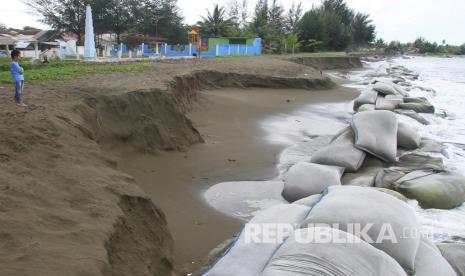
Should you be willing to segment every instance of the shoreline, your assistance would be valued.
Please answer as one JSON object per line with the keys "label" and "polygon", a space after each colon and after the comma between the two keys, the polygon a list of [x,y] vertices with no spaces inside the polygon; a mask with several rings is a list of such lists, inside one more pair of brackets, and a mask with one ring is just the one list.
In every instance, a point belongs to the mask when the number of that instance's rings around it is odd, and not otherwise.
{"label": "shoreline", "polygon": [[260,125],[261,121],[277,114],[288,115],[312,103],[329,103],[350,101],[359,94],[351,89],[339,86],[330,90],[311,90],[255,89],[223,89],[215,91],[200,91],[201,98],[189,115],[193,121],[195,126],[204,136],[205,143],[195,145],[185,152],[162,153],[158,156],[131,156],[124,159],[120,168],[135,177],[138,184],[166,213],[169,226],[175,241],[175,258],[184,269],[195,270],[203,266],[202,262],[209,252],[219,244],[235,235],[243,225],[243,221],[213,209],[203,198],[204,191],[215,184],[226,181],[263,180],[278,176],[277,163],[280,155],[287,146],[274,144],[265,141],[265,132]]}

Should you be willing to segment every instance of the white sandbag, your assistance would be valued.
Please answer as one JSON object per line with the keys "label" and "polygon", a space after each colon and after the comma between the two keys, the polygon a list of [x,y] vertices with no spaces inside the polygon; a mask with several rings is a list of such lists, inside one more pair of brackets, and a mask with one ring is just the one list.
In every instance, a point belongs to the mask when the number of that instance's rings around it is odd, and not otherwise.
{"label": "white sandbag", "polygon": [[315,194],[317,195],[312,195],[308,197],[303,198],[292,203],[293,204],[298,204],[306,206],[310,206],[311,207],[317,203],[322,197],[322,194]]}
{"label": "white sandbag", "polygon": [[444,165],[443,159],[439,157],[436,157],[424,154],[416,153],[409,153],[401,156],[395,164],[396,165],[395,169],[405,172],[411,172],[417,170],[424,170],[443,171],[445,170]]}
{"label": "white sandbag", "polygon": [[422,116],[416,112],[412,110],[399,109],[395,109],[394,112],[402,115],[407,116],[415,120],[424,125],[429,125],[430,123],[429,121]]}
{"label": "white sandbag", "polygon": [[419,149],[422,152],[434,153],[438,153],[442,154],[446,156],[447,155],[446,148],[447,148],[446,145],[438,141],[433,140],[424,138],[421,141]]}
{"label": "white sandbag", "polygon": [[388,110],[393,111],[396,107],[396,103],[392,101],[388,100],[383,97],[378,97],[376,101],[376,110]]}
{"label": "white sandbag", "polygon": [[462,205],[465,201],[465,177],[459,174],[450,172],[436,173],[429,171],[415,171],[406,175],[395,182],[394,185],[395,190],[401,193],[411,199],[416,199],[422,208],[426,209],[430,208],[439,209],[451,209]]}
{"label": "white sandbag", "polygon": [[428,240],[424,238],[421,238],[419,248],[415,260],[415,276],[456,276],[456,274],[451,266],[447,261],[441,254],[437,247]]}
{"label": "white sandbag", "polygon": [[300,162],[290,168],[289,171],[285,173],[283,177],[284,183],[284,187],[282,195],[289,203],[309,196],[322,193],[327,187],[335,185],[341,185],[340,179],[343,173],[344,169],[340,167],[328,166],[304,162]]}
{"label": "white sandbag", "polygon": [[401,194],[393,190],[384,188],[372,187],[372,188],[377,190],[378,191],[385,193],[394,197],[404,202],[408,202],[408,198],[407,198]]}
{"label": "white sandbag", "polygon": [[372,111],[376,110],[376,106],[373,104],[364,104],[360,106],[357,111],[358,112]]}
{"label": "white sandbag", "polygon": [[418,113],[433,113],[436,111],[435,110],[434,106],[428,103],[419,103],[411,102],[409,103],[402,103],[398,105],[398,108],[401,109],[412,110]]}
{"label": "white sandbag", "polygon": [[371,89],[370,89],[363,91],[359,96],[359,97],[354,100],[354,110],[356,110],[361,106],[365,104],[375,104],[378,94],[377,92]]}
{"label": "white sandbag", "polygon": [[358,113],[353,116],[351,125],[355,134],[355,147],[371,154],[387,162],[392,162],[396,161],[397,145],[397,135],[398,123],[396,115],[393,112],[380,110],[378,111],[370,111]]}
{"label": "white sandbag", "polygon": [[412,127],[404,123],[400,122],[398,124],[397,141],[398,147],[404,148],[405,149],[412,150],[417,149],[420,145],[421,141],[421,137],[418,131]]}
{"label": "white sandbag", "polygon": [[451,243],[441,243],[437,245],[440,251],[443,256],[449,263],[452,267],[458,276],[465,276],[465,244]]}
{"label": "white sandbag", "polygon": [[382,82],[378,82],[374,84],[373,89],[378,92],[384,95],[397,95],[399,94],[392,85]]}
{"label": "white sandbag", "polygon": [[406,97],[403,99],[405,103],[425,103],[429,104],[430,102],[426,99],[428,98],[422,97]]}
{"label": "white sandbag", "polygon": [[[414,261],[419,243],[419,237],[414,235],[406,237],[404,232],[406,228],[413,231],[418,231],[419,225],[415,211],[407,204],[385,193],[377,191],[373,188],[369,188],[353,186],[334,186],[328,188],[326,193],[318,204],[313,207],[307,219],[302,223],[302,227],[319,223],[330,224],[337,224],[342,231],[347,231],[357,225],[362,229],[369,227],[366,232],[368,236],[361,236],[362,239],[368,242],[373,246],[383,251],[392,257],[408,272],[414,272]],[[390,237],[395,239],[385,239],[388,232]]]}
{"label": "white sandbag", "polygon": [[397,84],[395,84],[394,82],[393,87],[396,91],[397,93],[398,94],[404,97],[408,96],[408,92],[401,86]]}
{"label": "white sandbag", "polygon": [[354,143],[354,134],[352,128],[346,128],[345,132],[340,134],[337,138],[332,141],[331,144],[319,150],[312,156],[311,161],[313,163],[325,165],[336,166],[345,168],[345,171],[352,172],[357,171],[363,163],[365,156],[365,152],[359,149],[355,148]]}
{"label": "white sandbag", "polygon": [[386,169],[381,169],[376,176],[375,181],[375,187],[389,189],[394,189],[393,184],[398,180],[403,177],[406,173],[402,171],[398,170],[394,168],[384,168]]}
{"label": "white sandbag", "polygon": [[404,97],[400,95],[387,95],[386,94],[385,99],[395,102],[396,104],[397,105],[404,102]]}
{"label": "white sandbag", "polygon": [[365,167],[354,173],[345,173],[342,178],[341,180],[341,184],[344,185],[358,186],[367,187],[373,187],[375,184],[375,179],[378,173],[381,169],[382,168],[376,167]]}
{"label": "white sandbag", "polygon": [[[262,276],[307,276],[311,275],[320,276],[366,276],[370,275],[377,276],[399,276],[406,275],[402,268],[392,257],[350,234],[334,228],[322,227],[311,227],[313,228],[301,229],[296,230],[276,252],[270,262],[263,271]],[[323,235],[328,235],[334,242],[330,241],[324,242],[311,242]],[[349,241],[345,243],[336,241]]]}
{"label": "white sandbag", "polygon": [[[266,243],[262,241],[254,242],[253,238],[245,234],[247,227],[258,227],[262,224],[271,224],[280,223],[293,225],[302,221],[310,209],[310,207],[296,204],[283,204],[271,207],[261,212],[256,216],[250,220],[236,241],[227,253],[216,262],[211,269],[204,274],[206,276],[254,276],[259,275],[281,243],[273,242]],[[290,234],[294,231],[290,231]]]}

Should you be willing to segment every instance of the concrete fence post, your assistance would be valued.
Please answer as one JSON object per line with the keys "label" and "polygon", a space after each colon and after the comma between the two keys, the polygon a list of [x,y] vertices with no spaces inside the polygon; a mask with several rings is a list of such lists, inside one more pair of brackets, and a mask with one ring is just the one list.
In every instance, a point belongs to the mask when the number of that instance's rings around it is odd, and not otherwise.
{"label": "concrete fence post", "polygon": [[228,55],[231,55],[231,46],[232,45],[228,44]]}
{"label": "concrete fence post", "polygon": [[144,54],[145,50],[145,45],[143,42],[141,45],[141,55],[144,56],[145,52]]}
{"label": "concrete fence post", "polygon": [[237,55],[240,55],[240,46],[238,43],[237,48]]}
{"label": "concrete fence post", "polygon": [[189,56],[192,56],[192,45],[190,42],[189,47]]}
{"label": "concrete fence post", "polygon": [[165,53],[164,51],[166,57],[167,54],[167,49],[168,45],[169,44],[165,43]]}
{"label": "concrete fence post", "polygon": [[248,46],[246,43],[245,48],[245,55],[248,55]]}
{"label": "concrete fence post", "polygon": [[216,44],[216,56],[219,56],[220,55],[219,50],[219,44]]}

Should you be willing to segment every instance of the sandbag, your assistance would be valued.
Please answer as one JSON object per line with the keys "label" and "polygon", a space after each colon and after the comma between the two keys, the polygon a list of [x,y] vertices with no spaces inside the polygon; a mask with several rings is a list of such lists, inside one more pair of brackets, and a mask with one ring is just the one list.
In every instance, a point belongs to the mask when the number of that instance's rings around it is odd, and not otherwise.
{"label": "sandbag", "polygon": [[[281,244],[277,242],[272,243],[258,242],[252,242],[246,238],[246,234],[242,231],[237,240],[226,254],[215,263],[211,269],[204,274],[206,276],[254,276],[259,275],[273,254]],[[310,209],[310,207],[296,204],[283,204],[274,206],[262,211],[249,221],[248,225],[257,225],[271,223],[280,223],[293,225],[302,221]],[[247,224],[244,229],[247,229]]]}
{"label": "sandbag", "polygon": [[387,162],[392,162],[396,161],[397,143],[397,129],[398,123],[396,115],[392,112],[388,111],[368,111],[366,112],[358,113],[353,116],[351,124],[355,134],[355,147],[370,153],[379,158]]}
{"label": "sandbag", "polygon": [[417,170],[425,170],[444,171],[444,166],[443,159],[439,157],[435,157],[423,154],[415,153],[410,153],[402,156],[399,159],[395,164],[397,169],[406,172],[411,172]]}
{"label": "sandbag", "polygon": [[429,125],[430,123],[430,122],[416,112],[412,110],[396,109],[393,111],[395,112],[402,115],[407,116],[415,120],[424,125]]}
{"label": "sandbag", "polygon": [[317,203],[322,197],[322,194],[315,194],[317,195],[312,195],[308,197],[303,198],[292,203],[293,204],[298,204],[306,206],[310,206],[311,207]]}
{"label": "sandbag", "polygon": [[429,139],[422,139],[420,145],[419,150],[423,152],[436,153],[440,153],[444,155],[445,156],[447,155],[446,148],[446,147],[443,143]]}
{"label": "sandbag", "polygon": [[393,189],[393,184],[398,180],[403,177],[406,173],[393,168],[385,168],[379,170],[375,178],[375,181],[374,186],[379,188],[392,189]]}
{"label": "sandbag", "polygon": [[354,110],[356,110],[361,106],[365,104],[375,104],[378,94],[377,92],[371,89],[370,89],[362,92],[354,101]]}
{"label": "sandbag", "polygon": [[[350,234],[334,228],[324,227],[311,227],[313,228],[301,229],[296,230],[277,251],[264,270],[261,276],[307,276],[311,275],[320,276],[366,276],[370,275],[377,276],[397,276],[406,275],[401,266],[390,256],[367,243]],[[335,241],[340,240],[347,240],[347,243],[330,242],[311,242],[314,237],[317,238],[326,233]]]}
{"label": "sandbag", "polygon": [[438,209],[451,209],[460,206],[465,200],[465,177],[459,174],[450,172],[436,173],[429,171],[415,171],[406,175],[395,182],[394,185],[395,190],[401,193],[411,199],[416,199],[422,208],[427,209],[431,208]]}
{"label": "sandbag", "polygon": [[340,167],[328,166],[304,162],[300,162],[290,168],[288,172],[285,173],[283,177],[284,183],[284,187],[282,195],[289,203],[315,194],[321,194],[327,187],[335,185],[341,185],[340,179],[343,173],[344,169]]}
{"label": "sandbag", "polygon": [[365,153],[359,149],[355,148],[354,143],[354,134],[352,128],[346,128],[345,132],[340,134],[336,139],[331,142],[331,144],[321,149],[314,154],[311,159],[311,162],[324,165],[336,166],[345,168],[345,170],[350,172],[357,171],[362,164],[365,157]]}
{"label": "sandbag", "polygon": [[396,103],[392,101],[388,100],[387,99],[382,97],[378,97],[376,101],[376,107],[375,105],[376,110],[386,110],[393,111],[396,107]]}
{"label": "sandbag", "polygon": [[425,103],[429,104],[429,100],[428,102],[427,98],[423,97],[404,97],[403,99],[405,103]]}
{"label": "sandbag", "polygon": [[360,169],[358,172],[354,173],[345,173],[343,176],[341,180],[341,184],[344,185],[360,186],[365,187],[373,187],[375,183],[375,180],[376,176],[381,169],[382,168],[374,167],[367,167]]}
{"label": "sandbag", "polygon": [[[306,220],[302,223],[302,227],[306,227],[316,223],[333,224],[337,224],[342,231],[346,231],[357,222],[362,228],[372,225],[367,232],[371,241],[362,236],[361,238],[368,242],[375,241],[371,245],[383,251],[392,257],[408,272],[414,272],[414,261],[419,243],[419,236],[413,236],[405,237],[404,233],[404,229],[409,229],[418,230],[419,224],[415,211],[407,204],[389,195],[371,188],[352,186],[333,186],[328,188],[322,199],[313,207]],[[386,229],[392,230],[395,240],[379,240],[380,236],[384,235]]]}
{"label": "sandbag", "polygon": [[392,85],[382,82],[378,82],[374,84],[373,89],[374,90],[384,95],[395,95],[399,94]]}
{"label": "sandbag", "polygon": [[386,94],[385,99],[393,102],[397,105],[404,102],[404,97],[400,95],[387,95]]}
{"label": "sandbag", "polygon": [[456,276],[456,274],[451,266],[447,261],[441,254],[437,247],[428,240],[424,238],[421,238],[419,248],[415,260],[415,276]]}
{"label": "sandbag", "polygon": [[439,243],[437,245],[440,251],[443,256],[448,262],[452,267],[458,276],[465,276],[465,244],[451,243]]}
{"label": "sandbag", "polygon": [[412,150],[417,149],[420,145],[421,141],[421,137],[418,131],[404,123],[400,122],[398,123],[397,142],[398,146],[405,149]]}
{"label": "sandbag", "polygon": [[378,191],[385,193],[394,197],[404,202],[408,202],[408,198],[407,198],[401,194],[393,190],[384,188],[372,187],[372,188],[377,190]]}
{"label": "sandbag", "polygon": [[376,106],[373,104],[365,104],[361,105],[358,109],[357,112],[372,111],[376,110]]}
{"label": "sandbag", "polygon": [[435,111],[435,109],[433,105],[426,103],[414,103],[412,102],[408,103],[402,103],[397,106],[401,109],[412,110],[418,113],[434,113]]}

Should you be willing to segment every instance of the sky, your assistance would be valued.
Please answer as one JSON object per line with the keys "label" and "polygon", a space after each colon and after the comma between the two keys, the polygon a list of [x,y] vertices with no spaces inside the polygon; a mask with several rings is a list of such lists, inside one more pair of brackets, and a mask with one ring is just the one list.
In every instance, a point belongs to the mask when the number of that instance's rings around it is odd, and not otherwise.
{"label": "sky", "polygon": [[[429,40],[440,43],[444,39],[451,44],[465,44],[465,0],[347,0],[348,5],[357,11],[369,14],[377,28],[377,36],[387,41],[398,40],[402,42],[412,41],[421,36]],[[45,28],[46,26],[38,22],[39,16],[29,13],[27,7],[19,0],[0,0],[0,22],[10,27],[20,28],[26,25],[30,25]],[[185,18],[186,23],[193,24],[200,20],[200,15],[206,15],[206,8],[211,9],[215,3],[226,6],[230,0],[178,0],[178,4]],[[313,4],[318,5],[322,0],[302,0],[304,10],[310,9]],[[277,0],[287,8],[291,6],[294,0]],[[250,12],[252,12],[255,0],[248,0],[250,5]]]}

